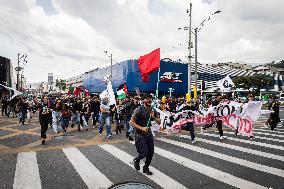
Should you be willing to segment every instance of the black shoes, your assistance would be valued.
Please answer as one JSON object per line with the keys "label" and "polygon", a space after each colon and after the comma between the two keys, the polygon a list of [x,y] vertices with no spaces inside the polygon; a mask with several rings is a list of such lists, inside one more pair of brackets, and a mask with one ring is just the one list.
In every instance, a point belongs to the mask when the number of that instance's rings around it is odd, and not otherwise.
{"label": "black shoes", "polygon": [[148,167],[143,167],[143,173],[145,173],[147,175],[153,175],[153,174],[149,169]]}
{"label": "black shoes", "polygon": [[129,141],[134,141],[134,138],[131,136],[127,137],[129,138]]}
{"label": "black shoes", "polygon": [[140,166],[139,163],[140,163],[135,157],[133,160],[134,167],[138,172],[140,170]]}
{"label": "black shoes", "polygon": [[46,144],[45,143],[45,139],[42,140],[42,145]]}

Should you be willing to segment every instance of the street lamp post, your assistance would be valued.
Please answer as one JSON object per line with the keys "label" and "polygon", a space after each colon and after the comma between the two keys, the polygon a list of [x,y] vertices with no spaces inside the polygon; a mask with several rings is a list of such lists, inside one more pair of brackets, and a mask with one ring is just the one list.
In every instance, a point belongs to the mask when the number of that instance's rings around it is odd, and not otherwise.
{"label": "street lamp post", "polygon": [[189,18],[190,18],[189,21],[189,34],[188,49],[189,53],[188,58],[188,63],[189,61],[188,66],[188,92],[191,96],[191,64],[192,66],[191,58],[191,45],[192,47],[191,42],[191,26],[192,10],[192,3],[190,3]]}
{"label": "street lamp post", "polygon": [[[112,79],[113,73],[112,74],[113,67],[113,62],[112,53],[110,53],[110,57],[109,55],[111,64],[110,73],[110,80],[112,83]],[[107,54],[108,54],[108,51],[103,51]]]}
{"label": "street lamp post", "polygon": [[19,73],[23,68],[24,67],[20,67],[20,61],[23,57],[24,59],[24,63],[27,63],[26,59],[27,57],[27,55],[25,54],[21,56],[19,52],[18,54],[18,59],[17,63],[18,63],[17,67],[15,69],[17,72],[17,84],[16,89],[19,90],[20,90],[20,88],[19,81],[20,81],[19,77]]}
{"label": "street lamp post", "polygon": [[[188,48],[188,93],[191,97],[191,68],[192,64],[191,57],[192,59],[191,50],[192,46],[191,39],[191,27],[192,11],[192,3],[190,3],[190,7],[189,11],[187,8],[187,13],[189,13],[189,27],[183,27],[184,30],[188,30],[189,31],[188,35],[189,33]],[[183,28],[178,28],[178,30],[179,30]]]}
{"label": "street lamp post", "polygon": [[205,22],[211,19],[211,17],[210,16],[212,16],[221,12],[222,11],[218,10],[209,16],[209,17],[202,21],[199,28],[195,28],[194,30],[195,40],[195,57],[194,55],[195,59],[195,88],[197,91],[197,78],[198,80],[197,69],[198,59],[196,58],[198,58],[197,54],[198,56],[197,51],[198,53],[197,49],[197,45],[198,33],[202,28],[203,27]]}

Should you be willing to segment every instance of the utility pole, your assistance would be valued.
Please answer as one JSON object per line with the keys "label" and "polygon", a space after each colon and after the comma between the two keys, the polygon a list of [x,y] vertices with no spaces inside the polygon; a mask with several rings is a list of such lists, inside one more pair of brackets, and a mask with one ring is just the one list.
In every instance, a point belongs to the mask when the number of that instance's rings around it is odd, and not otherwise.
{"label": "utility pole", "polygon": [[188,92],[191,97],[191,64],[192,66],[191,57],[191,26],[192,10],[192,3],[190,3],[189,18],[189,35],[188,48],[189,52],[188,59]]}
{"label": "utility pole", "polygon": [[113,67],[112,58],[112,52],[110,56],[111,60],[111,79],[110,77],[112,83],[112,76],[113,78],[112,71]]}
{"label": "utility pole", "polygon": [[19,58],[20,54],[18,52],[18,63],[17,61],[18,64],[16,69],[17,73],[17,86],[16,88],[19,92],[19,73],[20,69],[19,64],[20,59]]}
{"label": "utility pole", "polygon": [[197,91],[197,77],[198,79],[197,72],[197,40],[198,32],[198,28],[195,28],[194,32],[195,30],[195,88]]}

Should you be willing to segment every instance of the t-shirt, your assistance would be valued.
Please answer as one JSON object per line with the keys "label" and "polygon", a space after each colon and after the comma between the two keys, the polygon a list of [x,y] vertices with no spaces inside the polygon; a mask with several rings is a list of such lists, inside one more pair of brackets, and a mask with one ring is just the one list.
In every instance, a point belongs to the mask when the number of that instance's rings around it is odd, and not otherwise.
{"label": "t-shirt", "polygon": [[[151,108],[149,109],[147,108],[143,105],[135,109],[133,114],[132,117],[135,121],[136,119],[136,124],[137,124],[142,127],[147,127],[148,121],[149,123],[148,127],[150,128],[151,124],[151,122],[149,122],[151,112],[152,112]],[[144,135],[149,133],[150,132],[151,132],[149,128],[148,133],[146,133],[138,129],[137,128],[137,133],[140,134]],[[157,117],[157,114],[155,114],[155,117]],[[150,119],[153,120],[153,118]]]}
{"label": "t-shirt", "polygon": [[[110,106],[107,104],[101,104],[100,107],[101,108],[107,111],[110,111]],[[109,113],[101,113],[104,115],[109,115]]]}

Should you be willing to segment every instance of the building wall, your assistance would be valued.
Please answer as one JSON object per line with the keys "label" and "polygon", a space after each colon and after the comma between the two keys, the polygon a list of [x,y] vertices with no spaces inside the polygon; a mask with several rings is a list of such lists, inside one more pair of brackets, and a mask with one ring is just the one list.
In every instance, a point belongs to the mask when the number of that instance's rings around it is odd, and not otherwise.
{"label": "building wall", "polygon": [[12,87],[12,81],[11,68],[11,64],[10,59],[3,57],[0,56],[0,83],[7,86]]}
{"label": "building wall", "polygon": [[[113,65],[113,73],[112,82],[114,90],[116,90],[118,86],[126,82],[129,92],[135,92],[137,88],[142,92],[150,92],[154,93],[156,89],[156,85],[158,78],[158,71],[152,73],[149,77],[149,82],[147,83],[143,82],[137,64],[137,60],[129,60]],[[187,64],[165,61],[161,60],[161,65],[160,78],[163,78],[159,85],[159,92],[164,93],[168,93],[168,88],[173,88],[175,93],[186,93],[187,89]],[[106,83],[103,81],[105,76],[110,75],[110,66],[108,67],[102,68],[86,75],[84,81],[84,86],[91,92],[101,92],[106,89]]]}

